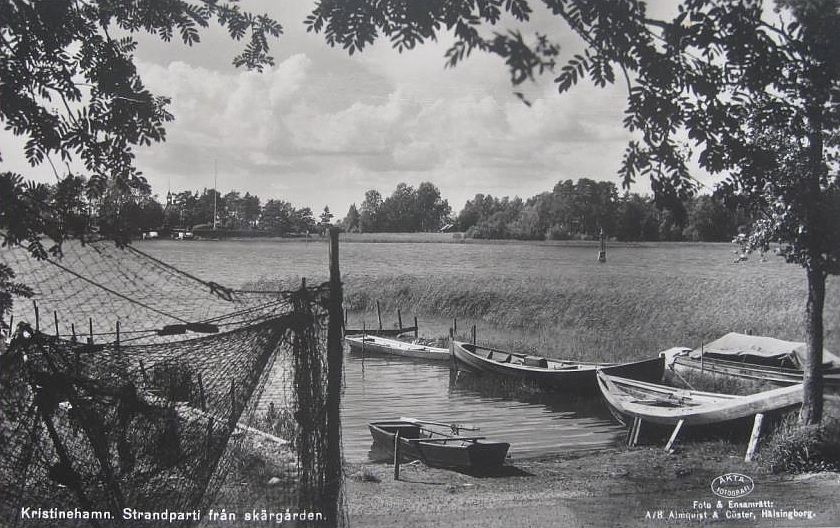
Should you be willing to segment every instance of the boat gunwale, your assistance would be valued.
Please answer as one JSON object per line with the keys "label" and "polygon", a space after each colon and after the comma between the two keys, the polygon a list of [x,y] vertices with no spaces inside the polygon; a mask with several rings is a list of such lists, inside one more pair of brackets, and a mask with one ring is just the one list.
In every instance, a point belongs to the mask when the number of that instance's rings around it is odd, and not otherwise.
{"label": "boat gunwale", "polygon": [[[707,397],[718,397],[721,401],[702,403],[693,407],[656,407],[630,401],[626,392],[621,390],[620,385],[636,386],[641,389],[654,384],[614,376],[598,371],[598,384],[602,394],[609,405],[621,414],[637,417],[655,423],[673,425],[683,419],[687,425],[701,425],[743,418],[759,412],[778,409],[801,403],[802,384],[797,384],[743,396],[714,393],[700,393]],[[734,412],[740,407],[747,407],[764,401],[771,402],[780,401],[764,406],[768,409],[743,413]],[[788,397],[797,393],[801,394],[798,400]],[[690,393],[690,391],[674,388],[675,392]],[[658,386],[660,392],[664,386]]]}

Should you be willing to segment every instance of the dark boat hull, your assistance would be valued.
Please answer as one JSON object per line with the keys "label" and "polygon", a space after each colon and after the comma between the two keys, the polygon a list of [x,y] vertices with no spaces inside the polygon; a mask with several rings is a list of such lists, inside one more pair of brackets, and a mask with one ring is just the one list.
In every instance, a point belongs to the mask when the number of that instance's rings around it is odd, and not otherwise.
{"label": "dark boat hull", "polygon": [[382,422],[374,422],[368,425],[375,444],[384,449],[393,452],[395,436],[399,431],[401,460],[420,460],[429,466],[480,471],[497,467],[503,464],[509,448],[509,443],[497,442],[463,441],[455,439],[444,442],[423,441],[423,433],[420,425],[398,420]]}
{"label": "dark boat hull", "polygon": [[[506,378],[518,379],[535,384],[552,391],[594,393],[598,391],[596,372],[601,369],[610,374],[650,382],[657,382],[661,380],[664,369],[664,358],[660,357],[636,362],[617,364],[582,363],[569,361],[559,361],[510,353],[477,346],[467,343],[453,342],[451,351],[457,368],[481,374],[490,374]],[[526,360],[533,365],[524,364]]]}

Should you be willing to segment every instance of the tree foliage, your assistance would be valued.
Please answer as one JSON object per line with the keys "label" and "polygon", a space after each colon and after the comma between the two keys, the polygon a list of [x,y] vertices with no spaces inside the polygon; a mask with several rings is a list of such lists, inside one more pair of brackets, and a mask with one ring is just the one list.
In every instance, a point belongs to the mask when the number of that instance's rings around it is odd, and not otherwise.
{"label": "tree foliage", "polygon": [[[167,41],[177,37],[190,46],[200,41],[200,31],[214,21],[225,28],[233,40],[247,39],[243,50],[232,59],[235,65],[259,70],[274,62],[268,51],[268,38],[281,35],[281,26],[271,18],[243,12],[235,2],[168,0],[164,2],[87,0],[65,1],[12,0],[0,3],[0,120],[9,131],[25,140],[24,154],[31,165],[50,163],[61,188],[74,188],[69,202],[64,202],[65,193],[58,193],[50,205],[41,200],[44,189],[37,185],[24,185],[18,175],[3,174],[0,209],[17,211],[3,216],[4,244],[27,243],[36,255],[45,255],[40,236],[46,233],[56,244],[52,249],[58,253],[64,236],[85,237],[90,227],[83,214],[80,218],[63,216],[74,212],[75,186],[84,180],[84,195],[94,201],[115,186],[120,193],[148,192],[148,183],[134,164],[134,147],[165,140],[164,124],[174,118],[167,110],[168,98],[149,93],[139,76],[132,58],[137,45],[133,35],[146,32]],[[46,216],[63,217],[51,222]]]}
{"label": "tree foliage", "polygon": [[374,190],[367,191],[359,211],[352,205],[347,217],[344,221],[345,226],[350,225],[364,232],[421,232],[438,231],[446,222],[451,212],[451,208],[446,200],[441,197],[440,190],[431,182],[422,182],[417,189],[404,183],[398,184],[392,195],[384,199],[378,191]]}
{"label": "tree foliage", "polygon": [[[542,0],[544,5],[582,39],[585,50],[564,62],[555,80],[559,92],[566,92],[584,78],[599,87],[620,80],[628,86],[624,126],[636,134],[623,155],[620,175],[626,187],[640,177],[649,179],[658,205],[670,208],[674,226],[683,223],[687,212],[681,205],[698,189],[689,169],[692,159],[707,171],[728,176],[720,192],[736,197],[765,216],[743,240],[747,248],[764,248],[776,242],[787,260],[805,267],[809,290],[806,306],[806,339],[808,346],[802,419],[805,423],[819,422],[822,414],[822,322],[826,276],[838,273],[838,178],[837,135],[840,116],[840,0],[777,0],[771,6],[760,0],[681,0],[666,16],[653,15],[642,0]],[[321,0],[307,22],[311,30],[323,32],[328,43],[359,51],[382,35],[399,51],[433,39],[442,31],[452,32],[456,40],[446,54],[447,65],[454,65],[475,50],[502,56],[515,84],[553,67],[558,45],[542,33],[527,41],[517,33],[504,35],[495,29],[514,19],[520,27],[530,22],[531,10],[528,0],[508,1],[396,2]]]}

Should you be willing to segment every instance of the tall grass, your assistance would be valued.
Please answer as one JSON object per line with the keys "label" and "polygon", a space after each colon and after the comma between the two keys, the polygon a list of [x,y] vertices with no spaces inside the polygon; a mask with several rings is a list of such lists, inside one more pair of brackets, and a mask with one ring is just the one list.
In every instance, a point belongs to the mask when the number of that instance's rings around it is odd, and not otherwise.
{"label": "tall grass", "polygon": [[[466,259],[459,269],[449,263],[444,274],[420,265],[414,272],[380,273],[375,277],[357,275],[345,278],[345,300],[350,309],[371,311],[379,300],[384,312],[398,309],[437,319],[468,318],[479,326],[480,341],[497,346],[537,349],[544,355],[608,361],[640,358],[673,346],[695,347],[733,330],[793,340],[804,340],[801,321],[804,310],[805,282],[802,270],[789,264],[751,262],[744,265],[732,264],[728,247],[695,244],[653,248],[657,254],[651,257],[649,247],[627,247],[620,263],[600,265],[593,262],[565,261],[554,267],[550,261],[517,263],[518,248],[514,245],[497,247],[492,255],[505,262],[490,263]],[[826,347],[839,351],[840,287],[830,282],[826,307]]]}

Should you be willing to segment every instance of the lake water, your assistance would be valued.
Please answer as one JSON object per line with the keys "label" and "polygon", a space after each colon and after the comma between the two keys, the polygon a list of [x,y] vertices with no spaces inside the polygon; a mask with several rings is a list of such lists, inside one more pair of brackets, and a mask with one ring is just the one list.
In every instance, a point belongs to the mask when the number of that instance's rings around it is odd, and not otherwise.
{"label": "lake water", "polygon": [[539,401],[528,402],[496,397],[474,388],[462,388],[469,385],[468,380],[460,379],[450,387],[450,370],[447,364],[383,356],[361,357],[354,353],[346,356],[345,368],[346,384],[343,400],[342,418],[345,459],[356,463],[377,457],[370,452],[371,438],[366,424],[371,421],[406,416],[446,423],[470,424],[480,427],[478,435],[510,443],[509,456],[516,458],[614,445],[623,438],[624,430],[611,421],[609,413],[600,402],[597,394],[587,400],[571,403],[568,398],[560,395],[535,395]]}
{"label": "lake water", "polygon": [[[481,428],[480,435],[511,443],[510,456],[516,458],[614,445],[623,438],[623,429],[614,423],[596,394],[587,401],[569,403],[567,398],[554,395],[539,396],[535,401],[520,401],[497,397],[473,388],[465,388],[462,380],[450,387],[449,365],[380,356],[361,357],[347,353],[345,363],[345,389],[343,397],[342,421],[344,454],[349,462],[371,461],[371,439],[367,426],[370,421],[407,416],[449,423],[472,424]],[[315,242],[181,242],[159,241],[135,246],[177,267],[204,278],[233,286],[264,278],[287,277],[307,277],[314,281],[327,275],[327,244]],[[476,260],[489,267],[498,261],[499,245],[420,244],[422,264],[395,256],[394,244],[345,244],[341,250],[343,275],[408,272],[424,265],[428,272],[456,271],[460,258],[468,253],[487,256]],[[558,252],[553,247],[521,246],[521,262],[514,272],[521,274],[537,273],[549,258],[556,260]],[[430,321],[424,318],[420,325],[424,329],[446,325],[444,321]],[[564,258],[572,258],[580,252],[574,247]]]}

